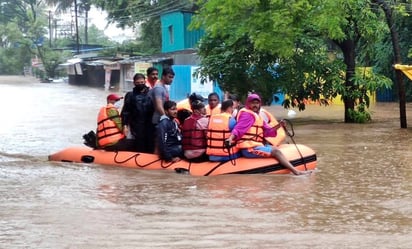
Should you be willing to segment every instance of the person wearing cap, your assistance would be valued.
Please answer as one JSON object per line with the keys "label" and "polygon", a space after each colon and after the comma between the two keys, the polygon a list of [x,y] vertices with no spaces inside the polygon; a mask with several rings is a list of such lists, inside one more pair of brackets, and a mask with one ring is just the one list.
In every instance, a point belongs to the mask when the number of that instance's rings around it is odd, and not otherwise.
{"label": "person wearing cap", "polygon": [[123,124],[123,130],[125,135],[131,137],[135,143],[135,149],[137,152],[154,153],[154,142],[153,138],[155,133],[154,127],[152,123],[152,116],[154,112],[154,109],[152,100],[148,94],[149,88],[145,85],[146,80],[144,75],[140,73],[136,73],[133,78],[133,82],[135,86],[132,91],[126,93],[123,107],[121,113]]}
{"label": "person wearing cap", "polygon": [[183,137],[182,144],[184,155],[186,158],[192,161],[207,161],[208,159],[206,153],[206,136],[209,119],[206,116],[206,111],[204,103],[200,100],[195,100],[190,104],[192,113],[189,117],[184,120],[182,128],[182,133]]}
{"label": "person wearing cap", "polygon": [[109,94],[107,97],[107,105],[101,108],[98,115],[97,120],[97,134],[96,132],[97,146],[98,148],[110,151],[133,151],[132,143],[127,139],[123,132],[123,127],[121,118],[118,110],[119,109],[115,107],[115,103],[124,98],[116,94]]}
{"label": "person wearing cap", "polygon": [[247,99],[245,108],[241,109],[238,115],[237,122],[228,139],[226,140],[229,145],[236,141],[236,146],[240,149],[243,156],[250,158],[265,158],[272,157],[277,159],[283,166],[291,171],[294,175],[299,175],[309,173],[306,171],[300,171],[294,168],[281,151],[275,146],[264,144],[264,137],[275,137],[278,131],[274,129],[259,116],[259,111],[261,107],[261,98],[256,94],[250,94]]}

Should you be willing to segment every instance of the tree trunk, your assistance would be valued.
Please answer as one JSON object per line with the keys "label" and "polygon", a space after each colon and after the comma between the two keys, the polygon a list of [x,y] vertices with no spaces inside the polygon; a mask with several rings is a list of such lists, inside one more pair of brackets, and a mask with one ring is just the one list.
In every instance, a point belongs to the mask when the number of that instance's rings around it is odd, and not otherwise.
{"label": "tree trunk", "polygon": [[[383,0],[372,0],[376,3],[381,7],[385,14],[388,26],[390,30],[394,54],[394,64],[401,64],[402,62],[401,55],[400,51],[401,51],[399,43],[398,33],[396,29],[392,15],[392,11],[389,5]],[[403,76],[401,71],[395,69],[396,79],[398,86],[399,105],[400,113],[400,124],[401,128],[407,128],[406,107],[406,100],[405,85],[403,81]]]}
{"label": "tree trunk", "polygon": [[[355,41],[348,39],[340,42],[336,41],[335,42],[340,48],[343,54],[344,58],[344,62],[346,66],[346,74],[345,83],[346,91],[350,93],[354,87],[353,78],[355,75],[355,69],[356,65],[355,58]],[[349,110],[354,110],[355,106],[355,99],[349,94],[345,94],[343,97],[345,111],[344,118],[344,123],[353,123],[354,119],[349,114]]]}

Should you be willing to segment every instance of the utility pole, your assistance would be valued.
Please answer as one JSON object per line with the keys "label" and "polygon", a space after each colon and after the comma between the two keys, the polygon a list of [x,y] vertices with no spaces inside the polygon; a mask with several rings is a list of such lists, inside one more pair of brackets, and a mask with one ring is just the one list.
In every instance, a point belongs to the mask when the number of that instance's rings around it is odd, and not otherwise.
{"label": "utility pole", "polygon": [[51,15],[51,10],[48,11],[49,16],[48,14],[49,29],[49,46],[51,49],[52,45],[52,30]]}
{"label": "utility pole", "polygon": [[77,54],[81,53],[80,52],[79,43],[79,38],[78,21],[78,9],[77,0],[74,0],[75,14],[75,21],[76,37],[76,46]]}

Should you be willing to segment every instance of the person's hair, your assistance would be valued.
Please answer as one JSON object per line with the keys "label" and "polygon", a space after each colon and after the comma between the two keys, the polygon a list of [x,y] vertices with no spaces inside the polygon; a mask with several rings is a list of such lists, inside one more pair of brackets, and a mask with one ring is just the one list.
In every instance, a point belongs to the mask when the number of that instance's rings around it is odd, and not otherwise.
{"label": "person's hair", "polygon": [[235,101],[239,101],[238,102],[240,101],[239,97],[235,94],[230,94],[228,97],[228,99]]}
{"label": "person's hair", "polygon": [[229,99],[224,101],[223,101],[221,105],[221,111],[223,112],[228,111],[226,110],[230,107],[233,107],[233,100]]}
{"label": "person's hair", "polygon": [[200,100],[194,100],[196,101],[192,101],[190,104],[192,110],[199,110],[205,107],[204,103]]}
{"label": "person's hair", "polygon": [[163,106],[164,110],[168,110],[176,106],[177,105],[176,102],[172,101],[168,100],[170,101],[165,101],[164,105]]}
{"label": "person's hair", "polygon": [[136,81],[138,79],[145,79],[145,76],[144,75],[140,73],[136,73],[133,78],[133,81]]}
{"label": "person's hair", "polygon": [[153,71],[157,71],[158,73],[158,69],[154,67],[149,67],[149,69],[148,67],[146,71],[147,75],[150,75]]}
{"label": "person's hair", "polygon": [[162,77],[168,75],[168,74],[175,75],[175,73],[172,68],[164,68],[162,72]]}
{"label": "person's hair", "polygon": [[208,99],[209,99],[214,96],[216,96],[219,101],[220,99],[219,95],[215,92],[213,92],[208,95]]}
{"label": "person's hair", "polygon": [[200,94],[196,94],[195,92],[191,94],[188,98],[189,98],[189,102],[191,103],[197,100],[199,100],[203,102],[204,100],[204,99]]}

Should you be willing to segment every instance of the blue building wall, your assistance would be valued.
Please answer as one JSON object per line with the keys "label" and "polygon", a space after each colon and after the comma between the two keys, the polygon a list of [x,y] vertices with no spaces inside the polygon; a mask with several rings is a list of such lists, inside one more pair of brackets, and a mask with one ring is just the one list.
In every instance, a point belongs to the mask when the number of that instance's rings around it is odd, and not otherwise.
{"label": "blue building wall", "polygon": [[376,92],[376,98],[377,102],[393,102],[395,100],[394,96],[393,89],[381,89]]}
{"label": "blue building wall", "polygon": [[193,14],[191,13],[183,13],[184,23],[184,35],[185,33],[184,49],[193,48],[195,48],[200,39],[204,36],[204,32],[205,33],[203,29],[193,30],[189,30],[188,26],[190,25],[192,18]]}
{"label": "blue building wall", "polygon": [[173,65],[172,68],[175,72],[175,76],[172,84],[169,91],[170,97],[170,99],[177,102],[186,98],[191,92],[191,66],[185,65]]}
{"label": "blue building wall", "polygon": [[[177,102],[186,98],[192,93],[191,85],[192,79],[191,70],[192,66],[190,65],[173,65],[172,68],[175,72],[175,76],[172,84],[169,90],[170,98],[172,100]],[[222,101],[223,98],[223,92],[216,81],[213,84],[213,91],[216,92],[220,97]]]}
{"label": "blue building wall", "polygon": [[193,14],[188,12],[171,12],[161,16],[162,47],[162,53],[177,51],[192,48],[194,48],[199,40],[204,34],[204,30],[197,30],[189,31],[188,27],[191,21]]}

